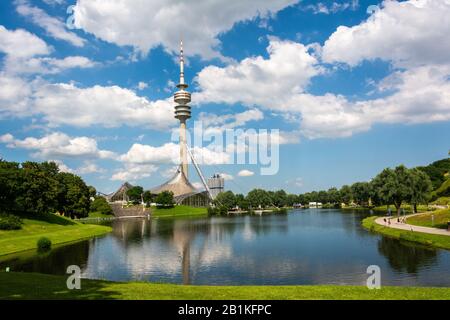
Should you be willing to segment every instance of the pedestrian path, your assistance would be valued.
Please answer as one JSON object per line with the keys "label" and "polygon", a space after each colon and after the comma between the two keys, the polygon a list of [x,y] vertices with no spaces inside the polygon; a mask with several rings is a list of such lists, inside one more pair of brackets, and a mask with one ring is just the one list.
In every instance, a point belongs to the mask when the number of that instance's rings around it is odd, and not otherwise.
{"label": "pedestrian path", "polygon": [[[383,226],[392,228],[397,229],[411,231],[431,234],[440,235],[450,236],[450,231],[448,231],[444,229],[433,228],[420,226],[411,225],[406,223],[401,223],[397,222],[397,218],[395,217],[380,217],[375,220],[376,223]],[[405,216],[406,219],[410,217],[422,214],[423,213],[419,213],[417,214],[413,214]],[[390,225],[386,222],[385,223],[384,219],[388,220],[389,218],[391,222]]]}

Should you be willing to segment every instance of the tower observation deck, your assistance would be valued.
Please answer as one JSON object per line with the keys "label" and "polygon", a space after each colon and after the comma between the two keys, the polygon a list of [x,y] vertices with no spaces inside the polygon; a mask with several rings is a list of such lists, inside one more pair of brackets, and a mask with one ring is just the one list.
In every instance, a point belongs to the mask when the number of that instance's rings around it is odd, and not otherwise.
{"label": "tower observation deck", "polygon": [[181,170],[187,179],[188,177],[188,168],[186,144],[186,125],[187,119],[191,118],[191,107],[188,105],[191,101],[191,94],[187,91],[188,85],[185,83],[184,68],[183,42],[181,40],[180,47],[180,78],[179,83],[177,86],[179,90],[175,93],[174,98],[175,104],[175,118],[180,121],[180,156]]}

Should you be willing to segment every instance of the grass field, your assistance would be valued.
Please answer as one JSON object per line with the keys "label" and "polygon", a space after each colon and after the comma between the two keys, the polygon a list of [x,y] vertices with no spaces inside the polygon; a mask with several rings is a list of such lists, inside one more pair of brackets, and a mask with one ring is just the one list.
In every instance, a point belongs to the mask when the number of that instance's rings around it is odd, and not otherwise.
{"label": "grass field", "polygon": [[[442,210],[438,210],[411,217],[407,219],[407,223],[410,224],[420,226],[439,228],[443,229],[447,229],[447,224],[450,220],[450,209],[444,209]],[[434,224],[433,221],[432,216],[434,216]]]}
{"label": "grass field", "polygon": [[371,231],[380,233],[389,237],[407,241],[415,242],[429,246],[450,250],[450,237],[443,235],[436,235],[409,231],[396,229],[383,226],[376,223],[375,221],[378,217],[376,216],[365,218],[362,222],[363,227]]}
{"label": "grass field", "polygon": [[0,231],[0,256],[11,254],[22,251],[36,249],[37,240],[41,237],[46,237],[50,239],[53,245],[62,244],[105,234],[111,231],[111,228],[106,226],[82,224],[60,216],[50,214],[42,217],[40,220],[30,219],[23,219],[24,223],[21,230],[5,231]]}
{"label": "grass field", "polygon": [[207,209],[205,208],[200,208],[180,205],[179,206],[175,206],[171,208],[160,208],[152,207],[152,217],[162,218],[169,217],[184,217],[197,216],[195,217],[203,216],[207,216]]}
{"label": "grass field", "polygon": [[443,299],[450,300],[450,288],[422,288],[400,287],[383,287],[379,290],[370,290],[362,286],[333,286],[329,285],[319,286],[188,286],[168,284],[159,284],[131,282],[127,283],[112,282],[81,279],[81,290],[68,290],[66,286],[66,277],[49,275],[24,273],[10,273],[0,272],[0,299],[114,299],[155,300],[212,300],[216,299],[235,300],[349,300],[357,299],[370,300],[382,300]]}

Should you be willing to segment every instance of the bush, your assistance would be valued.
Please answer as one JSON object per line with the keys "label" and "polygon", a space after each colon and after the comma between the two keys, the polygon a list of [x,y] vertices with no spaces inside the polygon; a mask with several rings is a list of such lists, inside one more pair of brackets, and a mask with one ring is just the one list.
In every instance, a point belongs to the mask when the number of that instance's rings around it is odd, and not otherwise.
{"label": "bush", "polygon": [[105,198],[101,197],[97,197],[91,204],[90,211],[93,212],[98,212],[104,215],[112,215],[113,213],[111,206],[108,203]]}
{"label": "bush", "polygon": [[0,215],[0,230],[18,230],[22,228],[22,221],[19,217],[12,215]]}
{"label": "bush", "polygon": [[45,237],[41,237],[37,242],[37,247],[39,251],[47,251],[51,249],[51,244],[52,246],[51,240]]}

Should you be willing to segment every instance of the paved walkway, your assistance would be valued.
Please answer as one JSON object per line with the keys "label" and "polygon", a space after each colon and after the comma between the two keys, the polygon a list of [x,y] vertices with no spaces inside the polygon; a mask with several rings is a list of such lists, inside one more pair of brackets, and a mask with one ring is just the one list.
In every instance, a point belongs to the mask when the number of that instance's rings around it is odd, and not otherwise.
{"label": "paved walkway", "polygon": [[[389,217],[381,217],[376,219],[375,222],[380,225],[387,227],[403,230],[418,232],[431,234],[442,235],[450,236],[450,231],[443,229],[434,228],[418,226],[402,223],[398,223],[397,221],[397,217],[393,216],[394,217],[390,217],[391,219],[391,224],[389,225],[383,221],[388,219]],[[406,219],[410,217],[423,214],[424,213],[419,213],[417,214],[406,215],[405,217]]]}

